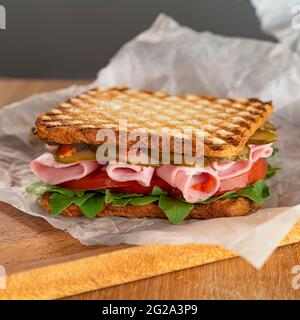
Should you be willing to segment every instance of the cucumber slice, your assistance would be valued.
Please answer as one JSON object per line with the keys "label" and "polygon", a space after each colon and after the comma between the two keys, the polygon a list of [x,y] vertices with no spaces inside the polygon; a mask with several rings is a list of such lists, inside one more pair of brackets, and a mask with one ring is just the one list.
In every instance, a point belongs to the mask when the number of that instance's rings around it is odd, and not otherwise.
{"label": "cucumber slice", "polygon": [[275,141],[279,138],[278,137],[274,132],[272,132],[265,130],[258,130],[251,136],[248,142],[248,144],[252,144],[257,145],[267,144]]}
{"label": "cucumber slice", "polygon": [[94,151],[86,150],[82,150],[84,151],[79,151],[74,154],[67,157],[61,157],[59,153],[59,151],[55,153],[54,157],[56,161],[62,163],[67,164],[74,163],[86,160],[96,160],[96,153],[92,152]]}

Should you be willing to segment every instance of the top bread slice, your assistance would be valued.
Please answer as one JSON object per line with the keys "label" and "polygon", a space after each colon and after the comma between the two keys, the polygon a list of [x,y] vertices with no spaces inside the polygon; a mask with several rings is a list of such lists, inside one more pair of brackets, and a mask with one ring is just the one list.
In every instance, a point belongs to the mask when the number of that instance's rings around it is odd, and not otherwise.
{"label": "top bread slice", "polygon": [[[161,92],[155,92],[143,90],[135,90],[122,87],[107,88],[103,87],[98,87],[74,97],[43,114],[37,118],[34,132],[43,140],[60,144],[84,143],[98,145],[97,134],[100,129],[113,129],[117,135],[117,144],[119,135],[119,121],[127,121],[126,135],[143,129],[148,137],[153,134],[159,137],[163,135],[162,128],[170,129],[171,147],[171,152],[175,151],[176,132],[172,135],[174,130],[187,126],[204,131],[204,155],[211,157],[222,157],[231,158],[238,154],[245,146],[251,135],[267,121],[273,109],[271,102],[263,102],[255,98],[245,98],[227,99],[189,94],[181,96],[176,96]],[[193,151],[196,146],[195,141],[192,141]],[[163,151],[161,143],[158,151]],[[128,147],[135,143],[128,142]],[[193,135],[191,140],[196,139]]]}

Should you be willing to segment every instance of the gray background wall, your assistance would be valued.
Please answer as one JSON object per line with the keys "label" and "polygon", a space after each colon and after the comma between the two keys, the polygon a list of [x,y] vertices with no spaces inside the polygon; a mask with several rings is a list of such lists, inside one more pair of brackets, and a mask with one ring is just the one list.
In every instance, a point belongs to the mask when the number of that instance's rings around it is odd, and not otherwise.
{"label": "gray background wall", "polygon": [[105,0],[0,0],[0,4],[6,6],[7,20],[7,31],[0,30],[0,76],[55,78],[94,78],[97,70],[106,65],[109,59],[118,49],[125,42],[149,26],[160,12],[164,12],[178,20],[182,24],[187,25],[199,31],[208,30],[216,33],[233,36],[248,37],[271,40],[259,30],[259,25],[253,8],[248,0]]}

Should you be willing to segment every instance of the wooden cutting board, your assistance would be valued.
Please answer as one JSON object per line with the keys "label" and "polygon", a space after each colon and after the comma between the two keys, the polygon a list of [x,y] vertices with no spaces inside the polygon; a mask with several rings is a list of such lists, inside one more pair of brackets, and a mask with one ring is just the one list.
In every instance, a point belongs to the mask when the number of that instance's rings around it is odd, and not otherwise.
{"label": "wooden cutting board", "polygon": [[[6,268],[6,289],[0,291],[0,299],[11,299],[62,298],[98,289],[113,287],[109,298],[170,298],[174,297],[197,298],[244,298],[250,291],[253,298],[273,297],[290,298],[300,297],[300,292],[292,289],[290,279],[292,265],[300,263],[300,245],[285,247],[268,265],[268,272],[254,270],[241,259],[228,259],[236,256],[233,252],[213,245],[160,245],[138,246],[120,245],[111,247],[103,246],[85,247],[67,233],[55,229],[42,219],[29,216],[6,204],[0,202],[0,264]],[[17,99],[35,92],[60,87],[66,82],[52,82],[34,81],[28,82],[11,80],[4,83],[0,81],[0,103],[7,103]],[[300,241],[300,224],[299,222],[285,239],[281,245],[291,244]],[[206,270],[204,266],[174,273],[169,273],[222,260],[222,264],[210,264]],[[101,290],[86,295],[90,298],[102,298]],[[171,276],[159,276],[157,281],[148,278],[167,273]],[[145,290],[145,280],[130,283],[140,279],[150,279]],[[155,286],[157,294],[150,290]],[[231,283],[235,283],[235,287],[230,289]],[[127,283],[122,286],[114,286],[122,283]],[[239,297],[235,292],[240,291]],[[184,296],[183,291],[189,294]],[[170,275],[177,274],[175,278]],[[219,283],[215,284],[219,277]]]}
{"label": "wooden cutting board", "polygon": [[[6,280],[6,289],[0,291],[0,299],[51,299],[64,297],[150,277],[165,273],[231,258],[236,256],[233,252],[213,245],[158,245],[136,246],[123,245],[113,246],[101,246],[85,247],[66,233],[55,229],[42,219],[29,216],[8,205],[0,203],[0,264],[5,267],[7,275]],[[300,221],[281,244],[285,245],[300,241]]]}

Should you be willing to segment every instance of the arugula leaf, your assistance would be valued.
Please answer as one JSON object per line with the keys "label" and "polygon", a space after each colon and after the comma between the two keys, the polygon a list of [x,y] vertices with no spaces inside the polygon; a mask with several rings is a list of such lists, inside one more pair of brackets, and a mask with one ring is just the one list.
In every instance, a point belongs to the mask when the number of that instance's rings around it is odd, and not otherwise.
{"label": "arugula leaf", "polygon": [[269,157],[272,157],[279,153],[279,149],[275,147],[272,147],[273,149],[272,155]]}
{"label": "arugula leaf", "polygon": [[154,186],[152,191],[151,194],[153,196],[167,195],[167,192],[162,190],[162,189],[157,186]]}
{"label": "arugula leaf", "polygon": [[42,195],[46,192],[56,192],[64,195],[69,197],[73,197],[75,193],[73,190],[62,188],[43,183],[44,182],[37,182],[33,183],[27,187],[26,188],[26,192],[32,194],[38,195]]}
{"label": "arugula leaf", "polygon": [[68,197],[62,194],[54,192],[50,197],[50,200],[49,205],[51,209],[51,213],[53,216],[57,216],[60,213],[65,209],[71,205],[73,201],[73,198]]}
{"label": "arugula leaf", "polygon": [[104,196],[99,196],[94,193],[87,193],[81,197],[75,196],[71,198],[59,193],[54,193],[51,195],[49,204],[51,209],[51,215],[56,216],[73,203],[80,207],[81,211],[83,212],[86,217],[91,218],[95,217],[103,208],[104,202]]}
{"label": "arugula leaf", "polygon": [[77,196],[73,197],[73,203],[80,207],[81,207],[82,204],[86,201],[91,198],[96,194],[94,193],[86,193],[86,194],[80,197]]}
{"label": "arugula leaf", "polygon": [[35,182],[30,185],[25,188],[27,189],[25,189],[27,193],[32,194],[38,195],[42,195],[49,190],[49,185],[46,184],[41,182]]}
{"label": "arugula leaf", "polygon": [[105,203],[107,204],[112,203],[114,199],[111,192],[109,191],[111,190],[106,189],[105,196]]}
{"label": "arugula leaf", "polygon": [[138,194],[122,193],[111,193],[111,196],[115,199],[129,198],[140,197],[145,196],[142,194]]}
{"label": "arugula leaf", "polygon": [[[137,205],[146,205],[158,201],[158,205],[165,213],[171,224],[177,224],[184,220],[195,205],[187,202],[182,199],[174,199],[168,196],[166,192],[155,186],[150,195],[121,193],[114,193],[109,190],[81,191],[75,191],[50,185],[40,182],[36,182],[26,188],[26,191],[33,194],[41,195],[46,192],[52,192],[49,203],[51,210],[51,214],[55,216],[57,215],[73,203],[80,207],[85,216],[89,218],[95,217],[103,208],[105,204],[111,204],[114,206],[124,206],[128,204]],[[269,188],[263,180],[259,180],[254,184],[241,190],[231,191],[221,195],[211,197],[205,201],[197,202],[201,204],[207,204],[220,199],[233,199],[242,196],[248,198],[261,205],[269,195]],[[273,175],[280,169],[269,165],[268,178]]]}
{"label": "arugula leaf", "polygon": [[265,200],[270,194],[268,185],[265,183],[263,179],[262,180],[258,180],[255,184],[252,185],[236,191],[230,191],[223,194],[219,196],[214,196],[204,201],[196,202],[202,204],[207,204],[215,201],[221,199],[227,199],[225,198],[232,199],[241,196],[248,198],[252,200],[258,204],[262,204]]}
{"label": "arugula leaf", "polygon": [[80,197],[84,196],[85,192],[86,191],[76,191],[75,194],[76,196]]}
{"label": "arugula leaf", "polygon": [[230,191],[228,192],[227,192],[218,196],[213,196],[208,199],[204,201],[200,201],[196,203],[203,204],[207,204],[215,201],[220,199],[229,198],[234,198],[239,196],[236,193],[236,191]]}
{"label": "arugula leaf", "polygon": [[159,197],[157,196],[142,196],[144,197],[139,197],[131,199],[130,200],[129,204],[136,205],[146,205],[155,202],[159,200]]}
{"label": "arugula leaf", "polygon": [[126,198],[122,198],[114,199],[111,204],[114,206],[124,206],[128,204],[130,202],[131,198],[125,197]]}
{"label": "arugula leaf", "polygon": [[171,224],[178,224],[183,221],[194,207],[194,204],[189,203],[176,199],[174,199],[165,195],[160,195],[159,203],[159,207],[163,210]]}
{"label": "arugula leaf", "polygon": [[270,194],[268,185],[263,181],[265,180],[258,180],[256,183],[250,186],[243,189],[237,191],[238,196],[243,196],[248,198],[252,200],[258,204],[262,204],[265,200],[265,199],[269,197]]}
{"label": "arugula leaf", "polygon": [[105,197],[105,203],[107,204],[111,203],[114,206],[124,206],[128,204],[131,200],[133,198],[138,198],[143,196],[143,194],[137,194],[119,193],[113,193],[109,190],[106,190]]}
{"label": "arugula leaf", "polygon": [[74,197],[75,193],[73,190],[62,188],[54,186],[52,187],[51,187],[49,191],[51,192],[55,192],[66,196],[67,197],[71,198]]}
{"label": "arugula leaf", "polygon": [[80,207],[81,211],[83,212],[86,217],[90,218],[94,218],[98,213],[102,211],[105,203],[105,197],[103,196],[94,195],[94,196],[86,200]]}
{"label": "arugula leaf", "polygon": [[266,178],[270,178],[274,176],[281,168],[277,167],[274,167],[270,164],[268,164],[268,171],[266,175]]}

